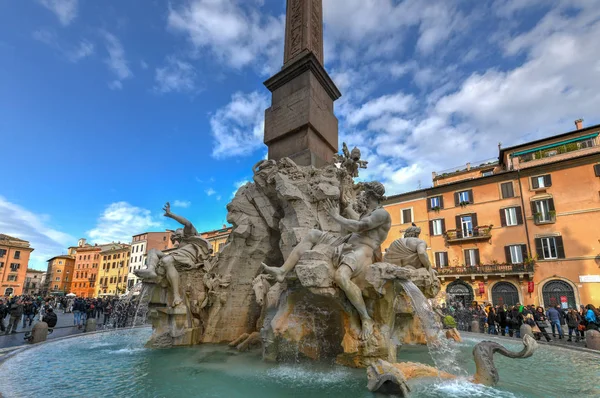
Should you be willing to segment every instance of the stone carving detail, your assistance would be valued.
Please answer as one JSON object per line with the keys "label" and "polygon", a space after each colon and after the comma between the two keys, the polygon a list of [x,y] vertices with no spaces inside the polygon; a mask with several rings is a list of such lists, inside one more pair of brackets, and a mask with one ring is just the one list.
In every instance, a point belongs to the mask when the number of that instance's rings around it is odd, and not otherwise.
{"label": "stone carving detail", "polygon": [[310,37],[311,49],[315,55],[321,62],[323,65],[323,58],[322,49],[323,43],[322,20],[322,0],[311,0],[312,3],[311,8],[311,14],[310,18],[311,22],[311,30]]}
{"label": "stone carving detail", "polygon": [[[407,380],[417,378],[426,378],[439,377],[445,379],[455,379],[457,376],[423,364],[407,362],[395,363],[390,363],[380,360],[367,367],[368,386],[370,391],[404,397],[408,396],[410,390],[407,384]],[[499,381],[499,376],[493,360],[493,354],[497,352],[507,357],[519,359],[531,357],[538,347],[537,343],[531,336],[525,336],[523,340],[524,348],[519,352],[511,352],[498,343],[487,341],[480,342],[473,348],[473,354],[476,366],[476,372],[471,379],[472,382],[489,386],[495,386]]]}
{"label": "stone carving detail", "polygon": [[359,176],[359,169],[367,169],[368,161],[361,160],[361,151],[356,147],[350,152],[348,148],[346,143],[344,141],[343,145],[342,154],[335,155],[334,159],[334,163],[340,163],[341,168],[346,170],[350,177],[355,178]]}
{"label": "stone carving detail", "polygon": [[289,34],[287,43],[289,50],[285,61],[292,59],[295,56],[302,51],[303,33],[303,12],[302,7],[305,0],[289,0],[288,4],[290,8],[288,11],[289,15],[288,30]]}

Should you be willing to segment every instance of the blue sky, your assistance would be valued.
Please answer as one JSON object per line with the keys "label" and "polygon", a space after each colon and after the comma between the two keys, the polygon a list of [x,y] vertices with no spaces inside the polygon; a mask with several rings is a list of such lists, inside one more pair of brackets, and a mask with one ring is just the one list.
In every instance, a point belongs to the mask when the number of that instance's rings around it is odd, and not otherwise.
{"label": "blue sky", "polygon": [[[95,243],[130,239],[132,234],[177,226],[162,217],[161,206],[169,199],[177,212],[191,219],[200,230],[217,229],[225,222],[225,206],[238,186],[251,178],[251,166],[267,153],[262,141],[264,111],[271,98],[261,83],[282,66],[285,2],[281,0],[107,0],[102,2],[78,0],[0,0],[0,149],[4,171],[0,188],[0,232],[30,240],[36,250],[30,265],[42,270],[44,261],[84,237]],[[344,95],[336,104],[336,114],[340,121],[340,140],[360,147],[370,167],[362,177],[385,182],[389,195],[431,185],[431,172],[496,156],[498,141],[506,146],[572,129],[574,120],[583,116],[586,125],[600,123],[600,62],[598,57],[600,30],[600,0],[459,1],[437,0],[324,0],[326,67]]]}

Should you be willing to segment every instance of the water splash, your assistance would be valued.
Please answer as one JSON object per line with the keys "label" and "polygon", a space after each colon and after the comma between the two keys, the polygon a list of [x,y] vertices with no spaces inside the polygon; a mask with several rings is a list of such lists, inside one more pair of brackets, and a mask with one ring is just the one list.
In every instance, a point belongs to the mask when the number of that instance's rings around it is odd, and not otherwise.
{"label": "water splash", "polygon": [[149,302],[152,296],[154,289],[154,285],[150,285],[139,282],[129,290],[127,294],[121,297],[114,302],[112,312],[107,327],[110,328],[127,328],[145,325],[147,316],[149,309]]}
{"label": "water splash", "polygon": [[426,338],[428,349],[438,371],[443,371],[461,376],[467,376],[467,372],[457,363],[458,350],[449,339],[447,339],[439,321],[436,319],[436,315],[429,301],[412,281],[401,280],[400,282],[410,299],[416,315],[421,322]]}

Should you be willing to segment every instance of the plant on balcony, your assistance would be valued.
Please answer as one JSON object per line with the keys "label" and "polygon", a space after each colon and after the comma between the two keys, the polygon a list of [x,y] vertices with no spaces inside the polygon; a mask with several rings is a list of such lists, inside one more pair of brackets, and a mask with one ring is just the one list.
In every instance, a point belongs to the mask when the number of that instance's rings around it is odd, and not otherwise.
{"label": "plant on balcony", "polygon": [[440,209],[441,210],[440,206],[435,206],[430,209],[436,212],[439,213]]}
{"label": "plant on balcony", "polygon": [[471,203],[468,201],[463,201],[459,202],[459,205],[464,208],[465,207],[469,205]]}
{"label": "plant on balcony", "polygon": [[529,256],[523,260],[523,264],[526,265],[535,265],[537,260],[537,256]]}
{"label": "plant on balcony", "polygon": [[550,210],[548,213],[550,217],[551,218],[555,218],[556,216],[556,211],[554,210]]}

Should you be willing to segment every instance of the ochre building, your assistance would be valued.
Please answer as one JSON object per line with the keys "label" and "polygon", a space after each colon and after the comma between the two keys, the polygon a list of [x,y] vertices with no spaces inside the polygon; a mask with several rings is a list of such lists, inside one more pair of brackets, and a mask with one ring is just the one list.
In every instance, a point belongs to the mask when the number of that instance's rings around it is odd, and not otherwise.
{"label": "ochre building", "polygon": [[127,244],[113,243],[114,244],[104,245],[102,250],[99,255],[100,259],[100,265],[97,276],[98,280],[94,294],[95,297],[117,296],[126,292],[127,287],[128,267],[130,262],[131,246]]}
{"label": "ochre building", "polygon": [[8,296],[15,295],[19,295],[23,294],[30,255],[34,249],[30,247],[30,242],[4,234],[0,234],[0,295]]}
{"label": "ochre building", "polygon": [[225,245],[230,234],[232,230],[232,227],[228,227],[225,225],[223,225],[223,228],[216,230],[201,233],[202,237],[210,242],[212,246],[213,252],[215,255],[221,251]]}
{"label": "ochre building", "polygon": [[512,305],[516,303],[568,307],[600,303],[600,125],[584,128],[576,121],[577,130],[507,148],[499,148],[499,158],[479,162],[433,174],[433,187],[389,197],[384,207],[391,215],[393,223],[385,248],[413,223],[422,228],[421,238],[428,243],[430,260],[435,267],[442,281],[442,288],[452,299],[467,303],[473,300]]}
{"label": "ochre building", "polygon": [[100,258],[100,252],[104,246],[87,244],[85,239],[80,239],[74,253],[75,261],[73,273],[73,279],[71,285],[71,293],[75,294],[79,297],[88,297],[90,298],[95,296],[98,269]]}

